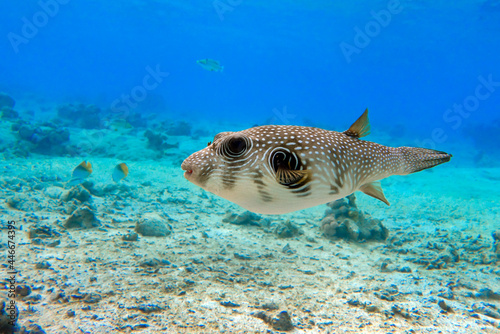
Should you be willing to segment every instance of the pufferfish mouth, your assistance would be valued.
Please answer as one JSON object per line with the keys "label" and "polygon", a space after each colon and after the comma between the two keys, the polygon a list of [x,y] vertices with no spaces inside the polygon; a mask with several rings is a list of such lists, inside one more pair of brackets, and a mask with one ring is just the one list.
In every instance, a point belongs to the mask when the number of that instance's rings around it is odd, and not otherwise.
{"label": "pufferfish mouth", "polygon": [[194,171],[189,169],[185,171],[184,176],[184,177],[188,179],[193,173],[193,172]]}
{"label": "pufferfish mouth", "polygon": [[181,166],[182,170],[184,170],[184,176],[187,180],[188,179],[193,175],[193,170],[191,166],[185,162],[183,162]]}

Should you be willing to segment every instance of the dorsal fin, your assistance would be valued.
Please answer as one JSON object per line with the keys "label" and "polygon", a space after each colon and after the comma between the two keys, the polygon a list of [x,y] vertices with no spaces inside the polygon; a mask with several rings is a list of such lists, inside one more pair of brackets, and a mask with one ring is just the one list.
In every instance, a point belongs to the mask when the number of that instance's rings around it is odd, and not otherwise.
{"label": "dorsal fin", "polygon": [[390,206],[390,204],[386,198],[383,192],[380,182],[376,181],[377,182],[372,182],[364,185],[359,188],[359,190],[368,195],[380,200],[389,206]]}
{"label": "dorsal fin", "polygon": [[368,117],[368,109],[366,109],[362,115],[353,123],[349,129],[343,132],[345,134],[352,137],[359,138],[366,136],[370,133],[371,126],[370,125]]}

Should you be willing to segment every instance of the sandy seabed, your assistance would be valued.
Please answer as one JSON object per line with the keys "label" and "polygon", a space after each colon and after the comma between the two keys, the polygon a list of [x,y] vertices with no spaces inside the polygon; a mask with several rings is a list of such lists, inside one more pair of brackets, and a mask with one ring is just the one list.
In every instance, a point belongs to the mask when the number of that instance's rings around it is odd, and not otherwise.
{"label": "sandy seabed", "polygon": [[[303,234],[290,238],[280,238],[270,230],[257,225],[236,225],[222,221],[230,213],[243,214],[243,209],[198,188],[185,180],[179,167],[183,157],[199,148],[199,141],[181,146],[179,154],[160,160],[127,161],[131,174],[123,181],[115,185],[110,178],[113,167],[124,160],[86,157],[95,167],[89,179],[95,192],[87,200],[67,199],[69,188],[65,183],[82,158],[57,158],[40,156],[0,161],[2,229],[0,251],[7,255],[7,220],[17,221],[15,264],[18,286],[28,286],[31,292],[16,299],[19,315],[18,324],[27,328],[36,324],[47,333],[276,333],[284,330],[277,321],[281,312],[286,311],[293,325],[292,333],[500,333],[500,260],[495,253],[492,233],[500,229],[498,187],[500,170],[493,168],[457,168],[450,164],[410,176],[390,178],[382,182],[391,207],[362,194],[358,195],[358,208],[383,221],[390,233],[386,241],[361,243],[324,237],[319,227],[326,205],[290,214],[267,217],[273,225],[290,221],[301,229]],[[165,222],[170,234],[162,237],[139,236],[137,241],[125,241],[144,217],[155,217]],[[96,216],[98,226],[90,228],[65,228],[65,220],[84,205]],[[6,302],[8,289],[2,289],[0,298]],[[35,228],[46,226],[45,234]],[[6,256],[1,266],[7,270]]]}

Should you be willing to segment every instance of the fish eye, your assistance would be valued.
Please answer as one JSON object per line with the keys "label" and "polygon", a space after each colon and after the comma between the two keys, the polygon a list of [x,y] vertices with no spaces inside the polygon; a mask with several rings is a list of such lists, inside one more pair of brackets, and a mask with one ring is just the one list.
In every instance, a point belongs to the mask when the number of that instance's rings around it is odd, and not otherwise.
{"label": "fish eye", "polygon": [[290,152],[286,150],[280,149],[271,152],[269,161],[272,168],[276,173],[281,165],[282,166],[288,169],[295,170],[301,170],[302,163],[298,157]]}
{"label": "fish eye", "polygon": [[240,136],[235,136],[226,139],[222,142],[221,147],[221,152],[225,157],[230,159],[234,158],[238,158],[244,155],[248,150],[251,145],[248,138]]}
{"label": "fish eye", "polygon": [[234,155],[238,155],[244,152],[246,148],[246,143],[244,139],[240,137],[234,137],[236,138],[232,138],[228,141],[227,146],[229,153],[230,153]]}

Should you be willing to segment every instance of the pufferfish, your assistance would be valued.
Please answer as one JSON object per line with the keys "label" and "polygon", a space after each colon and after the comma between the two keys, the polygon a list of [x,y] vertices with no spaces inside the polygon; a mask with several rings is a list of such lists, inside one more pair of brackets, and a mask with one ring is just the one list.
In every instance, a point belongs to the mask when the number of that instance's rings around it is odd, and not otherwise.
{"label": "pufferfish", "polygon": [[184,160],[181,167],[187,180],[214,194],[226,199],[252,212],[263,214],[283,214],[312,207],[339,199],[349,195],[356,191],[360,191],[390,205],[384,194],[379,180],[395,175],[405,175],[424,170],[449,161],[452,155],[444,152],[424,148],[406,147],[390,147],[359,139],[369,134],[370,128],[367,109],[361,117],[344,132],[331,131],[313,127],[269,125],[255,127],[237,132],[223,132],[216,135],[206,148],[194,153]]}

